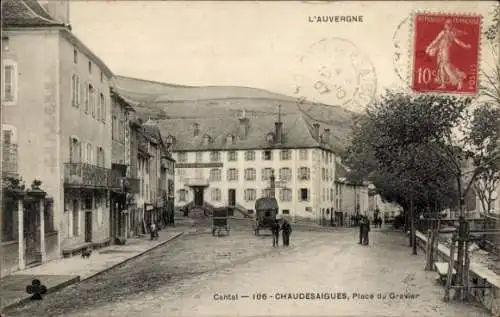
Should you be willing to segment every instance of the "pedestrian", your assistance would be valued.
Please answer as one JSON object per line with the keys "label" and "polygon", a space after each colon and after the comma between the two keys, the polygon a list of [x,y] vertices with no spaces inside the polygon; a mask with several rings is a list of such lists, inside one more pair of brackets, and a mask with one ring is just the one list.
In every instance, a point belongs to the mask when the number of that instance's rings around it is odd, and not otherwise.
{"label": "pedestrian", "polygon": [[363,233],[364,231],[363,243],[364,245],[368,245],[369,244],[369,240],[370,224],[370,220],[366,217],[365,216],[364,228]]}
{"label": "pedestrian", "polygon": [[283,245],[286,247],[288,247],[290,242],[290,237],[292,230],[291,224],[290,224],[286,218],[283,218],[283,222],[281,226],[282,233],[283,239]]}
{"label": "pedestrian", "polygon": [[156,225],[153,220],[153,222],[151,222],[150,229],[150,236],[151,240],[156,239],[157,232]]}
{"label": "pedestrian", "polygon": [[276,217],[271,224],[271,230],[273,238],[273,247],[278,247],[279,245],[279,236],[280,226],[279,222],[278,217]]}
{"label": "pedestrian", "polygon": [[364,230],[364,218],[362,217],[360,217],[358,225],[359,225],[359,243],[357,244],[363,244]]}

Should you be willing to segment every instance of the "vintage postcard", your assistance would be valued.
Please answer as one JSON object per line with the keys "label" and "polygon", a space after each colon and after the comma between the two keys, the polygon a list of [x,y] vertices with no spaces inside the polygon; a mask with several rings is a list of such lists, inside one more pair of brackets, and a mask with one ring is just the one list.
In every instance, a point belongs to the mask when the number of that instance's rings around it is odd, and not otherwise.
{"label": "vintage postcard", "polygon": [[143,316],[427,316],[500,316],[500,5],[495,1],[269,1],[3,0],[1,6],[1,89],[0,316],[130,317]]}

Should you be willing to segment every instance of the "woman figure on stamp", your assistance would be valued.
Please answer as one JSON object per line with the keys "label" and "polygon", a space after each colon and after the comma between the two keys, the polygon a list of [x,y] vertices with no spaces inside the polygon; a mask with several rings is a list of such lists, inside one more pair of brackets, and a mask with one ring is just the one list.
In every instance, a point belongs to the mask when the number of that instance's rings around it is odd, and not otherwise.
{"label": "woman figure on stamp", "polygon": [[466,77],[465,73],[460,70],[450,62],[449,55],[450,46],[454,43],[463,48],[469,49],[472,45],[463,43],[458,37],[460,35],[467,34],[466,33],[452,27],[452,21],[449,19],[445,21],[443,30],[439,33],[435,39],[430,43],[426,49],[426,54],[433,56],[437,55],[437,64],[438,68],[436,81],[440,86],[437,88],[446,88],[446,83],[450,83],[459,90],[462,88],[462,82]]}

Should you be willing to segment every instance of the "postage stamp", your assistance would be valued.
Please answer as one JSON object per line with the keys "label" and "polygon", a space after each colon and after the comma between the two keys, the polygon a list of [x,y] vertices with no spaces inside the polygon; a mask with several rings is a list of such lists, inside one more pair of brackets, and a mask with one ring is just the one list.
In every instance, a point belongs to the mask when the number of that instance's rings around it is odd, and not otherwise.
{"label": "postage stamp", "polygon": [[334,106],[341,106],[348,109],[360,111],[374,98],[377,88],[377,77],[371,60],[358,49],[356,45],[347,39],[335,38],[330,38],[314,42],[304,54],[300,56],[296,67],[294,95],[300,100],[306,99],[318,104]]}
{"label": "postage stamp", "polygon": [[476,94],[478,90],[478,77],[481,37],[481,27],[482,17],[478,15],[434,13],[416,13],[414,17],[413,48],[413,62],[411,83],[413,92],[436,92],[447,93]]}

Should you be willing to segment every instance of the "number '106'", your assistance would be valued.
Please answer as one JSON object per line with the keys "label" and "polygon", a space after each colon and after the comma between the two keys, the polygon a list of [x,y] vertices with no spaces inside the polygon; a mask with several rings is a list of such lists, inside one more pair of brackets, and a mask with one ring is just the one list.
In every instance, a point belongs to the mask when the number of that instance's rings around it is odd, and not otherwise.
{"label": "number '106'", "polygon": [[423,84],[421,83],[427,84],[434,78],[436,77],[436,71],[434,70],[432,71],[428,68],[418,68],[418,75],[417,73],[418,79],[417,77],[418,84]]}

